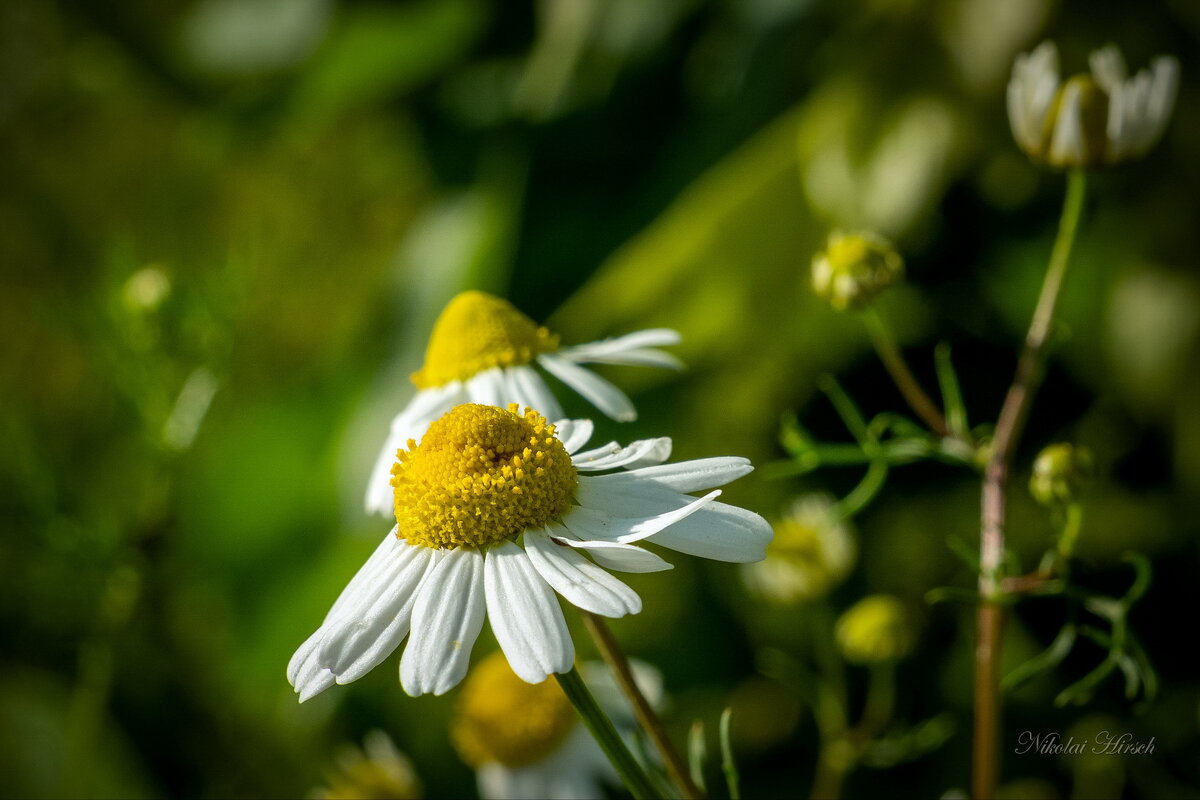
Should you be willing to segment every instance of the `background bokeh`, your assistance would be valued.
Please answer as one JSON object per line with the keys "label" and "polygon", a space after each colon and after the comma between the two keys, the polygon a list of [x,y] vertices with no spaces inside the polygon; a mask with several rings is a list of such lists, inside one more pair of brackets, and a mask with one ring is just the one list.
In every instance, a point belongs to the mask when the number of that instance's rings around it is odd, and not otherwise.
{"label": "background bokeh", "polygon": [[[1063,329],[1019,459],[1012,498],[1011,542],[1030,568],[1051,530],[1023,490],[1032,453],[1053,440],[1083,441],[1100,464],[1079,549],[1091,584],[1119,594],[1131,579],[1120,554],[1134,548],[1152,557],[1156,581],[1132,619],[1162,678],[1157,700],[1129,704],[1115,679],[1086,707],[1054,708],[1053,695],[1103,655],[1087,647],[1007,700],[1004,778],[1011,796],[1200,797],[1200,673],[1194,660],[1200,531],[1200,203],[1200,6],[1187,0],[1139,4],[1029,0],[543,0],[529,5],[488,0],[206,0],[184,3],[3,0],[0,16],[0,795],[15,797],[298,797],[324,781],[336,748],[380,727],[412,758],[429,797],[471,795],[475,781],[450,748],[445,726],[456,697],[409,699],[399,690],[393,659],[360,681],[298,706],[283,674],[287,661],[388,525],[361,513],[360,492],[389,418],[407,399],[433,317],[463,287],[496,291],[573,343],[658,325],[682,331],[686,374],[612,368],[643,411],[635,425],[600,424],[603,436],[673,435],[679,458],[730,453],[777,461],[780,417],[792,410],[820,439],[847,439],[814,382],[833,371],[868,413],[901,407],[856,318],[821,308],[805,289],[807,264],[831,226],[870,227],[893,237],[909,261],[910,284],[882,303],[922,378],[933,385],[932,347],[950,341],[975,425],[996,415],[1053,237],[1064,181],[1025,162],[1008,134],[1003,91],[1013,55],[1049,35],[1060,43],[1067,73],[1085,67],[1087,51],[1115,40],[1136,68],[1161,51],[1181,58],[1183,79],[1173,126],[1147,162],[1096,176],[1064,302]],[[817,751],[812,715],[791,686],[758,673],[766,650],[799,647],[806,609],[766,610],[750,602],[735,567],[680,557],[673,573],[632,577],[647,609],[612,626],[631,654],[663,670],[673,732],[734,705],[734,740],[749,797],[783,797],[808,788]],[[912,763],[852,774],[848,795],[932,797],[968,781],[971,609],[923,602],[928,589],[972,584],[946,540],[977,537],[978,480],[969,471],[925,463],[895,471],[883,495],[856,520],[859,566],[830,600],[836,610],[871,592],[895,593],[920,615],[920,644],[899,672],[898,720],[912,723],[944,713],[947,740]],[[1158,742],[1153,757],[1087,759],[1011,754],[1018,731],[1088,731],[1106,726]],[[727,498],[774,518],[800,490],[848,491],[861,476],[853,468],[772,482],[761,471],[729,488]],[[1062,621],[1062,605],[1042,600],[1018,608],[1006,632],[1009,667],[1046,646]]]}

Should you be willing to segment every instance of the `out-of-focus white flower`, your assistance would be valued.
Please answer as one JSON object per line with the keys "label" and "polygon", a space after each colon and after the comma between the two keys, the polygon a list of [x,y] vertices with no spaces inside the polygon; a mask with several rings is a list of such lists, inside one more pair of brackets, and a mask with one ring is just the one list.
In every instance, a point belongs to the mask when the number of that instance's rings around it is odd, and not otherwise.
{"label": "out-of-focus white flower", "polygon": [[362,749],[348,743],[339,748],[335,756],[335,769],[330,772],[326,785],[314,790],[309,796],[315,800],[414,800],[422,796],[420,783],[409,760],[383,731],[373,729],[364,736]]}
{"label": "out-of-focus white flower", "polygon": [[558,335],[537,324],[505,300],[480,291],[466,291],[453,298],[440,315],[431,334],[423,367],[411,376],[419,391],[394,419],[369,480],[364,502],[367,512],[390,515],[392,508],[390,478],[397,451],[411,439],[419,439],[431,422],[459,404],[474,403],[503,407],[511,403],[537,409],[552,421],[563,417],[560,405],[536,368],[535,364],[566,384],[610,417],[622,422],[636,419],[636,410],[628,397],[610,382],[580,365],[594,363],[681,368],[683,364],[675,356],[655,348],[679,343],[679,333],[668,329],[650,329],[607,340],[561,348]]}
{"label": "out-of-focus white flower", "polygon": [[911,615],[898,598],[888,595],[872,595],[862,599],[841,615],[836,625],[835,636],[839,648],[847,661],[859,664],[885,663],[902,659],[911,651],[915,641],[915,632]]}
{"label": "out-of-focus white flower", "polygon": [[1179,62],[1171,56],[1157,56],[1147,68],[1130,77],[1120,51],[1112,44],[1090,54],[1091,71],[1060,82],[1058,50],[1048,40],[1029,53],[1017,56],[1008,88],[1008,107],[1010,123],[1016,143],[1032,158],[1058,168],[1092,167],[1142,158],[1160,140],[1173,110],[1179,79]]}
{"label": "out-of-focus white flower", "polygon": [[765,560],[743,566],[743,577],[749,589],[767,599],[782,604],[801,602],[819,597],[829,592],[849,574],[856,556],[856,545],[849,525],[836,516],[832,499],[824,495],[810,494],[796,499],[785,516],[774,525],[775,537],[768,546]]}
{"label": "out-of-focus white flower", "polygon": [[[571,669],[576,654],[555,592],[579,608],[610,618],[639,612],[643,603],[634,591],[601,567],[634,573],[670,569],[670,563],[640,545],[651,542],[676,551],[739,564],[762,559],[773,531],[757,513],[714,501],[721,491],[709,491],[748,474],[753,468],[745,458],[723,457],[664,464],[671,452],[670,438],[639,440],[624,448],[614,443],[584,451],[594,426],[587,420],[564,420],[552,426],[534,410],[467,404],[456,407],[430,425],[420,444],[411,441],[391,470],[396,525],[336,601],[320,627],[296,652],[286,671],[302,702],[334,684],[355,681],[390,655],[408,635],[400,671],[402,687],[411,695],[446,693],[461,681],[485,616],[516,675],[533,684]],[[707,491],[700,499],[687,493]]]}
{"label": "out-of-focus white flower", "polygon": [[[580,800],[606,797],[602,784],[619,784],[619,779],[605,755],[581,723],[576,712],[555,681],[529,685],[513,673],[502,653],[494,653],[475,666],[466,680],[451,726],[452,740],[462,759],[476,770],[479,793],[484,800]],[[584,663],[580,668],[603,711],[621,732],[632,731],[635,724],[631,709],[604,664]],[[662,694],[660,673],[646,664],[632,662],[635,680],[652,705],[658,705]]]}

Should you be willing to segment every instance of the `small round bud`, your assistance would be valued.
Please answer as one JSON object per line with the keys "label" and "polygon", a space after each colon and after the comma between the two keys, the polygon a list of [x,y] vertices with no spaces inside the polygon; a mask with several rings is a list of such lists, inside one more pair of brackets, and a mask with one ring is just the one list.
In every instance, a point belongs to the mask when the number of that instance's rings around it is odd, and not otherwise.
{"label": "small round bud", "polygon": [[836,515],[833,499],[820,494],[809,494],[796,499],[786,515],[774,524],[775,537],[768,546],[765,559],[755,563],[743,565],[743,576],[748,588],[764,599],[783,605],[805,602],[826,595],[850,573],[856,556],[856,547],[853,534],[847,523]]}
{"label": "small round bud", "polygon": [[131,312],[154,312],[168,297],[171,290],[171,282],[165,272],[156,266],[142,268],[128,277],[122,288],[121,297],[124,304]]}
{"label": "small round bud", "polygon": [[1063,505],[1075,501],[1081,491],[1090,481],[1094,471],[1094,462],[1091,451],[1087,448],[1066,443],[1058,443],[1044,448],[1035,460],[1029,486],[1031,494],[1038,503],[1047,506]]}
{"label": "small round bud", "polygon": [[902,659],[910,652],[915,642],[915,633],[910,615],[898,598],[887,595],[872,595],[861,600],[845,612],[837,622],[835,634],[838,646],[847,661],[860,664],[886,663]]}
{"label": "small round bud", "polygon": [[902,279],[904,272],[904,260],[886,239],[871,233],[846,234],[836,231],[830,234],[825,249],[814,256],[812,263],[812,285],[815,293],[837,310],[863,307],[884,289]]}

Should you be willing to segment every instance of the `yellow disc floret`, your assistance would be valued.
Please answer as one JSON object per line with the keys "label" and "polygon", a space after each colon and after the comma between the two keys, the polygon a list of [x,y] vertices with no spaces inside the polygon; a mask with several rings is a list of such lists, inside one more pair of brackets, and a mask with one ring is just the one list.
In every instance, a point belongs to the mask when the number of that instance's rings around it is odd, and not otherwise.
{"label": "yellow disc floret", "polygon": [[515,538],[528,528],[539,528],[559,518],[570,506],[578,482],[575,467],[551,424],[531,408],[520,414],[515,403],[506,409],[476,404],[460,405],[432,423],[419,445],[409,439],[408,449],[399,451],[391,481],[399,536],[412,544],[433,548],[483,547]]}
{"label": "yellow disc floret", "polygon": [[527,766],[542,760],[554,752],[577,724],[575,711],[555,680],[537,684],[525,683],[513,673],[502,653],[495,652],[473,669],[464,686],[451,728],[452,739],[461,757],[472,767],[495,762],[511,767]]}
{"label": "yellow disc floret", "polygon": [[539,354],[556,350],[559,342],[557,335],[540,326],[505,300],[480,291],[467,291],[456,296],[445,308],[435,323],[422,368],[411,375],[414,384],[421,389],[440,386],[455,380],[465,380],[486,369],[527,364]]}

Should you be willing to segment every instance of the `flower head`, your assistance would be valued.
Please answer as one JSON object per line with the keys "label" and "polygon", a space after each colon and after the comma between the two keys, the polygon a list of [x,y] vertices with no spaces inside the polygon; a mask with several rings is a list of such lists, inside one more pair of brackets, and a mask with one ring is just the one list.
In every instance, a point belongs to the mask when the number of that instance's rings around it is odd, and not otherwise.
{"label": "flower head", "polygon": [[847,576],[854,563],[856,547],[849,525],[835,515],[832,500],[825,495],[811,494],[796,499],[784,518],[774,525],[775,537],[768,546],[765,560],[744,567],[744,576],[749,588],[767,599],[784,604],[803,602],[826,594]]}
{"label": "flower head", "polygon": [[1174,57],[1157,56],[1149,67],[1130,77],[1120,51],[1112,44],[1090,54],[1091,71],[1060,82],[1058,53],[1055,45],[1047,40],[1030,53],[1017,56],[1008,88],[1008,112],[1015,141],[1031,158],[1057,168],[1093,167],[1114,164],[1143,157],[1161,138],[1173,109],[1179,81],[1179,63]]}
{"label": "flower head", "polygon": [[313,800],[410,800],[421,797],[421,787],[409,759],[400,752],[390,738],[381,730],[372,730],[364,737],[362,749],[349,744],[342,746],[336,753],[336,769],[330,772],[326,785],[312,792]]}
{"label": "flower head", "polygon": [[850,662],[862,664],[880,663],[900,660],[906,656],[913,647],[915,638],[909,613],[897,598],[886,595],[873,595],[862,599],[845,612],[839,619],[836,626],[836,641],[843,655]]}
{"label": "flower head", "polygon": [[288,676],[303,701],[334,684],[356,680],[382,661],[408,637],[400,669],[402,686],[409,694],[444,693],[461,681],[486,615],[514,673],[531,684],[571,668],[575,653],[555,592],[579,608],[611,618],[641,611],[641,598],[604,569],[648,573],[672,566],[641,545],[650,542],[684,553],[730,562],[760,561],[773,531],[758,514],[714,501],[720,490],[695,498],[687,493],[721,487],[753,470],[747,459],[728,457],[664,464],[671,451],[670,438],[650,439],[583,450],[593,428],[588,420],[563,420],[551,426],[537,411],[469,404],[453,408],[432,424],[420,444],[412,439],[394,467],[391,487],[397,524],[342,593],[318,630],[300,647],[289,665]]}
{"label": "flower head", "polygon": [[902,258],[889,242],[876,234],[864,232],[849,234],[837,231],[829,235],[825,249],[814,256],[811,269],[812,285],[815,293],[837,310],[843,310],[863,307],[887,287],[900,281],[904,273],[904,263]]}
{"label": "flower head", "polygon": [[503,407],[510,403],[538,409],[549,420],[563,417],[560,405],[536,367],[540,367],[583,396],[610,417],[622,421],[636,419],[636,411],[630,399],[610,382],[580,365],[587,363],[599,363],[680,368],[682,362],[657,347],[679,343],[678,333],[665,329],[646,330],[620,337],[572,347],[561,347],[558,335],[539,325],[504,299],[479,291],[466,291],[453,298],[436,321],[426,351],[424,365],[411,376],[418,391],[406,408],[394,418],[389,434],[379,454],[366,490],[365,505],[368,512],[388,514],[392,511],[391,470],[398,450],[410,439],[420,439],[430,423],[458,404],[473,403]]}
{"label": "flower head", "polygon": [[[555,681],[530,685],[514,674],[502,653],[494,652],[475,665],[465,680],[451,724],[451,738],[461,758],[476,771],[480,796],[486,800],[514,800],[519,797],[558,800],[605,796],[601,783],[616,783],[618,777],[600,748],[584,728],[573,706]],[[634,727],[633,712],[604,664],[585,663],[580,666],[603,710],[620,730]],[[635,680],[653,705],[661,698],[661,678],[655,669],[639,662],[632,663]]]}

